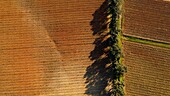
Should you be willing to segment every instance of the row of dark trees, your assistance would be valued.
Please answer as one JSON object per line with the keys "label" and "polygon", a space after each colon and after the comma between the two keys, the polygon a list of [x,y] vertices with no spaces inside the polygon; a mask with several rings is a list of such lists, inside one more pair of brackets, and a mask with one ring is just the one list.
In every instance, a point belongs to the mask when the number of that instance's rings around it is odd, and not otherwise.
{"label": "row of dark trees", "polygon": [[109,24],[109,28],[110,30],[108,35],[110,35],[110,38],[108,38],[108,45],[110,49],[107,54],[111,62],[110,66],[109,66],[111,70],[110,81],[112,85],[110,86],[112,86],[109,92],[110,92],[111,96],[124,96],[124,77],[123,77],[125,72],[127,72],[127,69],[122,63],[123,54],[121,49],[121,45],[119,45],[121,42],[121,37],[120,37],[122,30],[121,25],[122,17],[119,16],[122,15],[122,10],[123,10],[121,6],[122,6],[123,2],[123,0],[109,0],[108,7],[108,14],[111,15],[110,19],[111,19]]}
{"label": "row of dark trees", "polygon": [[120,16],[122,12],[120,7],[123,2],[123,0],[106,0],[101,6],[93,15],[94,18],[91,22],[92,29],[93,31],[93,35],[97,37],[94,42],[95,46],[94,50],[90,53],[90,59],[94,61],[86,70],[86,75],[85,73],[84,78],[86,78],[86,82],[84,82],[88,85],[86,87],[87,89],[85,93],[86,94],[94,96],[124,96],[124,81],[123,77],[125,72],[126,72],[126,67],[122,65],[122,60],[123,56],[120,44],[121,44],[120,38],[121,32],[121,20]]}

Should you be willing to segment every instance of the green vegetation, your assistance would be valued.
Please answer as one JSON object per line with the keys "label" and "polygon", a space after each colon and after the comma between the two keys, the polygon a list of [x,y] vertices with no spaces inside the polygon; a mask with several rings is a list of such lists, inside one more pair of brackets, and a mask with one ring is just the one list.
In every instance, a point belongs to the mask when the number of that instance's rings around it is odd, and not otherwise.
{"label": "green vegetation", "polygon": [[[95,47],[93,51],[91,51],[90,56],[89,56],[91,60],[94,60],[93,64],[89,66],[86,70],[87,71],[84,77],[86,78],[86,83],[88,83],[87,87],[86,94],[89,94],[93,96],[123,96],[125,95],[124,88],[125,84],[124,83],[124,74],[127,70],[127,68],[121,63],[123,63],[122,42],[121,43],[122,35],[122,22],[123,22],[122,18],[123,13],[122,9],[124,1],[125,0],[106,0],[97,11],[93,14],[94,18],[91,23],[92,27],[93,33],[97,38],[95,40],[93,44],[95,44]],[[94,92],[90,90],[94,89],[92,90],[97,90],[98,93],[94,93]]]}
{"label": "green vegetation", "polygon": [[123,35],[123,39],[126,40],[134,42],[138,42],[139,43],[151,45],[160,47],[169,48],[170,48],[170,44],[168,43],[158,41],[154,41],[152,40],[139,38],[131,36],[125,35]]}
{"label": "green vegetation", "polygon": [[[112,75],[110,80],[112,85],[110,86],[112,86],[109,92],[110,92],[111,96],[124,96],[124,74],[127,70],[127,69],[122,63],[123,58],[122,47],[121,37],[122,35],[122,6],[124,1],[122,0],[109,0],[109,7],[108,11],[110,19],[111,19],[108,25],[109,25],[109,33],[107,34],[111,35],[109,37],[109,49],[110,49],[108,53],[108,57],[110,58],[111,64],[110,63],[111,71]],[[111,13],[111,17],[110,15]]]}

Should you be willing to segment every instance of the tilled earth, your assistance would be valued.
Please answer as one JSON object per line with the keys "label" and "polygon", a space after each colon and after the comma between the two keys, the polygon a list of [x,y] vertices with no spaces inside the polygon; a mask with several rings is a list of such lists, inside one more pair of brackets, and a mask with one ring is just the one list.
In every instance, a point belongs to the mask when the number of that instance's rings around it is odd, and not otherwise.
{"label": "tilled earth", "polygon": [[169,55],[170,57],[170,49],[164,48],[156,47],[149,45],[143,45],[143,44],[126,41],[124,41],[123,46],[124,44],[125,65],[127,66],[128,70],[128,71],[125,77],[126,89],[126,95],[129,96],[168,96],[170,93],[170,82],[169,84],[170,78],[170,72],[169,68],[170,66],[169,64],[170,60]]}
{"label": "tilled earth", "polygon": [[124,30],[124,34],[138,37],[143,38],[160,41],[165,42],[169,42],[170,44],[170,23],[169,25],[170,19],[170,10],[169,12],[170,6],[170,1],[156,0],[126,0],[125,3],[125,17]]}
{"label": "tilled earth", "polygon": [[84,96],[85,94],[86,87],[84,75],[86,72],[86,68],[94,62],[89,59],[90,53],[94,47],[93,43],[95,38],[92,34],[91,26],[90,23],[93,18],[92,14],[98,9],[103,2],[103,0],[95,0],[97,1],[85,0],[80,1],[74,0],[2,0],[0,3],[0,68],[0,96]]}
{"label": "tilled earth", "polygon": [[[170,60],[170,49],[166,48],[157,47],[128,41],[124,41],[123,45],[124,45],[125,62],[124,62],[128,69],[128,71],[125,78],[126,88],[126,95],[129,96],[168,96],[170,93],[170,82],[169,84],[170,78],[170,70],[169,72],[170,66],[169,64]],[[170,23],[169,25],[170,19],[170,10],[169,12],[170,6],[170,1],[168,0],[126,0],[125,3],[125,16],[124,29],[123,34],[128,35],[150,40],[159,41],[166,43],[170,43]]]}
{"label": "tilled earth", "polygon": [[[89,59],[90,52],[94,50],[95,45],[93,44],[95,40],[96,36],[93,36],[94,26],[90,25],[95,15],[93,14],[102,4],[105,0],[31,0],[2,0],[0,3],[0,96],[85,96],[88,94],[94,96],[99,96],[95,94],[100,94],[100,88],[96,88],[92,82],[91,85],[87,86],[84,76],[86,73],[86,69],[95,62]],[[170,51],[169,49],[157,47],[124,41],[123,43],[125,56],[125,64],[128,68],[128,72],[125,79],[126,87],[126,96],[168,96],[170,93],[169,83],[170,79],[169,63]],[[124,34],[144,38],[166,42],[170,42],[169,25],[170,20],[169,15],[170,2],[161,0],[126,0],[125,5],[125,12]],[[100,23],[99,21],[94,19],[94,23]],[[97,26],[95,30],[101,30]],[[98,67],[94,65],[94,69]],[[96,83],[98,80],[101,78],[97,78]]]}

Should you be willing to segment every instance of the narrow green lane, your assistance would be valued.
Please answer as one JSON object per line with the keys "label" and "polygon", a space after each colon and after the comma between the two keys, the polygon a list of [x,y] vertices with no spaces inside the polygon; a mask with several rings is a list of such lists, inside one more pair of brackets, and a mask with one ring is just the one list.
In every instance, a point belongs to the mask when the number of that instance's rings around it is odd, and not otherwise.
{"label": "narrow green lane", "polygon": [[170,48],[170,44],[169,43],[157,41],[146,39],[135,37],[133,36],[123,35],[122,39],[123,37],[123,40],[127,40],[132,42],[136,42],[149,45],[158,46],[159,47]]}

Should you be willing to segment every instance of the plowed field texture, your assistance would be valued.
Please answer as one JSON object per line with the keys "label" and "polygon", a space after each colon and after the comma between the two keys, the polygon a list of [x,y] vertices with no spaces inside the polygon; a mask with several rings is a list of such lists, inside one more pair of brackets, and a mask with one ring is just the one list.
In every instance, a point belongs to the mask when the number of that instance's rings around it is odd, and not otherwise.
{"label": "plowed field texture", "polygon": [[133,36],[140,37],[153,40],[157,40],[165,42],[170,42],[170,10],[169,12],[170,6],[170,1],[160,0],[125,0],[125,12],[126,10],[125,16],[124,33],[125,35],[129,35]]}
{"label": "plowed field texture", "polygon": [[[94,48],[93,43],[95,39],[90,23],[93,19],[92,15],[102,4],[105,0],[0,0],[0,96],[85,96],[88,92],[86,86],[86,79],[83,77],[86,73],[86,68],[91,65],[93,61],[89,59],[90,53]],[[98,89],[90,90],[95,94],[99,93]]]}
{"label": "plowed field texture", "polygon": [[[102,52],[100,49],[96,49],[96,41],[99,36],[94,34],[98,32],[100,33],[104,27],[101,28],[104,17],[102,7],[105,7],[104,0],[0,0],[0,96],[104,96],[100,94],[103,92],[106,81],[104,81],[105,74],[103,69],[106,60],[95,62],[95,59],[100,58]],[[170,96],[170,64],[169,66],[170,58],[170,49],[134,42],[124,40],[123,42],[124,62],[128,69],[125,79],[126,88],[126,96]],[[140,38],[159,41],[169,43],[170,41],[170,10],[170,2],[166,0],[126,0],[124,8],[125,10],[125,17],[123,34]]]}
{"label": "plowed field texture", "polygon": [[[124,62],[128,69],[128,71],[125,78],[126,88],[126,96],[170,96],[170,51],[169,47],[164,48],[159,46],[154,46],[153,47],[152,42],[149,44],[141,44],[140,42],[133,40],[133,43],[130,39],[129,41],[123,41],[125,60]],[[157,41],[167,44],[164,46],[169,46],[170,40],[170,1],[166,0],[126,0],[125,3],[124,32],[123,30],[124,35],[144,39],[146,40],[144,42],[148,40],[151,41]]]}

